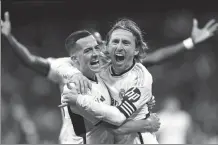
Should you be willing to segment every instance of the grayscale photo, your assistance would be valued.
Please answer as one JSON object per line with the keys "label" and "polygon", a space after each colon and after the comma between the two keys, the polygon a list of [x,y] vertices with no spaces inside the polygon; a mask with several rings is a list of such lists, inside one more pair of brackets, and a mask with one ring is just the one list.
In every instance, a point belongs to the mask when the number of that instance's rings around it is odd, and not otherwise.
{"label": "grayscale photo", "polygon": [[8,144],[218,144],[218,10],[216,1],[203,1],[143,0],[131,1],[123,0],[117,1],[111,0],[1,0],[1,144]]}

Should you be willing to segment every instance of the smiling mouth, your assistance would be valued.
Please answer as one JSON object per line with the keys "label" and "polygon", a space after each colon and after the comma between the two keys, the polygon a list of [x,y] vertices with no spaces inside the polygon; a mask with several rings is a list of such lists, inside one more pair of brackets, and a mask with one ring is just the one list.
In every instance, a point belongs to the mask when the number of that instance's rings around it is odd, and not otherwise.
{"label": "smiling mouth", "polygon": [[121,62],[124,61],[124,57],[125,59],[124,55],[120,54],[115,54],[115,58],[117,62]]}

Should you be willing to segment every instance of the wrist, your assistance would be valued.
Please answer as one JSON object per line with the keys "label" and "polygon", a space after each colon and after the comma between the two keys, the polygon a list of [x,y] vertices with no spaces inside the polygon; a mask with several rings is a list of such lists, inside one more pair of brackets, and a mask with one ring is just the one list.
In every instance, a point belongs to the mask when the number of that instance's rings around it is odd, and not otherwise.
{"label": "wrist", "polygon": [[11,39],[13,37],[12,33],[10,33],[5,36],[9,39]]}
{"label": "wrist", "polygon": [[78,96],[76,100],[76,104],[80,106],[81,105],[83,104],[84,100],[84,95],[78,94]]}
{"label": "wrist", "polygon": [[188,38],[183,41],[183,46],[184,44],[185,48],[189,50],[194,48],[194,44],[195,46],[193,39],[190,37]]}
{"label": "wrist", "polygon": [[146,119],[146,125],[145,123],[144,128],[147,132],[151,132],[153,124],[152,126],[152,120],[149,118]]}

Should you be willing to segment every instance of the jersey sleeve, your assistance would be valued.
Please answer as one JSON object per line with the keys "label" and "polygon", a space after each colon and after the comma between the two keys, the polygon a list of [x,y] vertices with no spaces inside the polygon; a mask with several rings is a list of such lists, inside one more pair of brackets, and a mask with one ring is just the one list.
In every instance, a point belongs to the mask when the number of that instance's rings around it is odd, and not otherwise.
{"label": "jersey sleeve", "polygon": [[91,96],[87,95],[81,95],[77,98],[77,102],[76,103],[79,108],[83,109],[91,114],[97,118],[104,121],[114,125],[119,126],[126,120],[126,118],[115,106],[111,106],[103,103],[101,102],[97,102],[93,100]]}
{"label": "jersey sleeve", "polygon": [[[70,105],[70,108],[72,112],[81,116],[90,122],[94,125],[101,121],[101,120],[97,118],[87,111],[81,108],[76,105]],[[76,89],[74,84],[71,84],[71,90],[69,89],[68,88],[66,84],[65,84],[63,88],[63,92],[61,96],[62,96],[61,99],[65,98],[63,97],[75,98],[73,99],[71,99],[71,104],[76,104],[76,102],[76,98],[80,95],[76,95],[77,93],[76,94]],[[90,94],[90,91],[88,91],[88,94]],[[90,95],[89,97],[91,97]],[[75,100],[74,102],[73,100],[74,100]]]}
{"label": "jersey sleeve", "polygon": [[48,76],[48,79],[56,83],[64,83],[68,81],[74,74],[79,73],[81,72],[71,64],[69,58],[61,58],[57,59],[51,58],[49,58],[47,59],[50,65],[50,69],[47,78]]}

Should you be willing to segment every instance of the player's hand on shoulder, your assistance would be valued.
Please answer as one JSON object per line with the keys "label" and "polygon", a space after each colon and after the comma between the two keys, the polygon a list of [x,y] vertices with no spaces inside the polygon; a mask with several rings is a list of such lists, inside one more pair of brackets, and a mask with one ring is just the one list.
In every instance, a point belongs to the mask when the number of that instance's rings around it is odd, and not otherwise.
{"label": "player's hand on shoulder", "polygon": [[[76,74],[75,74],[73,78],[70,82],[70,83],[74,83],[76,88],[77,92],[81,94],[87,94],[87,93],[89,89],[91,90],[92,85],[90,81],[90,80],[87,79],[83,74],[79,73],[78,73]],[[71,89],[70,87],[69,89]]]}
{"label": "player's hand on shoulder", "polygon": [[160,124],[160,120],[159,117],[155,114],[157,113],[151,113],[151,115],[145,120],[148,120],[150,123],[149,127],[150,125],[150,129],[147,130],[150,132],[157,132],[159,130],[160,126],[161,122]]}
{"label": "player's hand on shoulder", "polygon": [[61,105],[58,106],[60,107],[64,107],[68,105],[75,105],[76,103],[77,98],[79,94],[78,93],[77,91],[74,83],[68,83],[67,85],[66,83],[63,89],[63,91],[61,95]]}
{"label": "player's hand on shoulder", "polygon": [[5,36],[7,37],[8,36],[11,34],[11,24],[9,16],[9,12],[5,12],[4,15],[4,20],[5,18],[4,22],[2,19],[1,22],[1,33]]}

